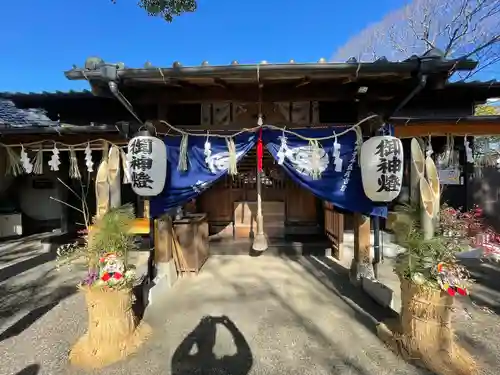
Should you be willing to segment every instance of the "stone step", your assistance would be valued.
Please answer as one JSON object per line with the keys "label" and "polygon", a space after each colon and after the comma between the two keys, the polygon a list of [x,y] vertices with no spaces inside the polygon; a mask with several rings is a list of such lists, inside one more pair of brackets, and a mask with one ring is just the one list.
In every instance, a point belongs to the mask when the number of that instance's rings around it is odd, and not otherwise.
{"label": "stone step", "polygon": [[[299,242],[287,241],[283,239],[278,239],[268,238],[268,249],[261,255],[286,256],[319,255],[324,256],[327,248],[329,248],[329,244],[325,241],[311,242]],[[252,241],[247,239],[237,239],[233,240],[210,241],[210,255],[252,255]]]}

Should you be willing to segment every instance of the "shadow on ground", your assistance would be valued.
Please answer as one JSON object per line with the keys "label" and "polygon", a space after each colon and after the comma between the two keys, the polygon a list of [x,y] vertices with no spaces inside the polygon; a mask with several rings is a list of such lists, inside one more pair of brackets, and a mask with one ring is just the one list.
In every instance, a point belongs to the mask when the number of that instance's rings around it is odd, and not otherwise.
{"label": "shadow on ground", "polygon": [[465,266],[466,266],[471,276],[475,283],[471,289],[471,300],[478,305],[486,307],[500,316],[500,264],[489,261],[484,261],[480,259],[464,259],[460,262]]}
{"label": "shadow on ground", "polygon": [[[34,252],[35,256],[14,263],[2,268],[0,272],[0,326],[3,330],[0,334],[0,342],[20,334],[52,309],[62,300],[77,292],[75,278],[79,277],[82,270],[76,265],[71,271],[58,273],[54,268],[57,248],[61,243],[65,243],[67,239],[66,235],[59,236],[46,236],[38,244]],[[13,257],[22,255],[24,251],[28,253],[33,250],[31,245],[24,250],[21,245],[19,249],[12,247],[4,257],[8,256]],[[21,317],[15,322],[9,321],[17,315]],[[9,326],[5,328],[7,321]]]}
{"label": "shadow on ground", "polygon": [[18,335],[28,328],[58,304],[62,300],[77,292],[75,285],[65,286],[60,286],[53,289],[48,289],[46,285],[55,279],[54,275],[44,275],[26,284],[11,286],[0,283],[0,323],[5,319],[23,311],[29,312],[12,324],[0,334],[0,342]]}
{"label": "shadow on ground", "polygon": [[[172,375],[179,375],[202,374],[208,373],[234,375],[247,375],[252,367],[253,361],[252,353],[248,342],[232,320],[225,316],[217,317],[211,316],[207,316],[202,318],[198,325],[187,336],[176,349],[172,357],[171,363]],[[232,355],[226,355],[221,357],[217,357],[215,351],[217,328],[219,326],[224,327],[231,334],[233,342],[236,348],[236,353]]]}
{"label": "shadow on ground", "polygon": [[39,373],[40,367],[38,364],[33,364],[26,367],[14,375],[36,375]]}
{"label": "shadow on ground", "polygon": [[376,326],[378,323],[398,316],[392,309],[383,307],[378,304],[365,293],[361,288],[354,285],[350,282],[349,275],[349,270],[327,257],[319,257],[312,256],[308,257],[301,257],[296,259],[303,267],[329,290],[343,300],[353,311],[357,320],[372,332],[376,334]]}
{"label": "shadow on ground", "polygon": [[[332,374],[346,374],[367,375],[373,373],[374,366],[379,369],[394,361],[396,357],[381,342],[374,351],[370,346],[361,349],[366,343],[361,341],[365,330],[358,328],[349,328],[351,323],[349,317],[354,317],[363,327],[376,336],[376,326],[378,322],[396,315],[391,309],[384,309],[378,305],[359,289],[350,284],[347,271],[342,267],[326,258],[320,259],[313,257],[282,257],[280,258],[293,261],[287,264],[289,269],[286,273],[294,272],[299,282],[295,283],[292,279],[286,285],[286,290],[294,290],[300,293],[311,293],[304,289],[304,274],[300,269],[304,269],[324,286],[333,294],[348,305],[344,307],[340,300],[336,303],[330,299],[320,297],[321,291],[312,291],[319,296],[314,298],[319,305],[331,304],[333,311],[346,311],[348,320],[325,322],[318,317],[297,309],[273,280],[272,276],[259,278],[251,283],[256,287],[249,291],[245,285],[245,273],[241,274],[238,280],[226,276],[222,270],[225,264],[234,261],[229,258],[225,261],[221,256],[220,267],[210,269],[210,273],[226,285],[230,285],[235,291],[238,296],[238,301],[251,300],[272,300],[279,304],[281,308],[293,317],[294,325],[300,327],[311,340],[318,344],[321,349],[310,346],[305,349],[306,356],[314,359],[318,365],[330,368]],[[342,335],[341,331],[350,332],[354,338],[350,345],[348,340],[341,346],[337,337],[330,337],[331,334]],[[279,326],[287,324],[279,313],[276,321],[270,322],[271,326]],[[427,374],[426,370],[421,370],[409,365],[412,369],[412,374]],[[355,350],[351,347],[352,342],[359,343],[360,347]],[[379,343],[379,338],[370,339],[370,343]],[[292,262],[299,263],[299,268],[292,266]],[[362,359],[353,353],[362,352]],[[342,328],[335,328],[339,323]],[[369,366],[367,360],[372,361]],[[325,323],[328,327],[325,332]]]}

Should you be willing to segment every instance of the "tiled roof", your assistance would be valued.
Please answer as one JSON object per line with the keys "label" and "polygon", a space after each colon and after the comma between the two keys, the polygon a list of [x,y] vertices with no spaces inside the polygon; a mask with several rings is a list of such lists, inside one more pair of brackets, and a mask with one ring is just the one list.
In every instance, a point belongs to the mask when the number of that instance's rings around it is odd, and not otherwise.
{"label": "tiled roof", "polygon": [[441,51],[433,49],[420,56],[412,56],[404,61],[392,62],[383,56],[374,62],[358,62],[355,58],[351,58],[346,62],[329,62],[323,58],[316,63],[298,63],[291,59],[288,63],[273,64],[266,61],[255,64],[241,64],[235,60],[229,65],[211,66],[207,60],[196,66],[185,66],[177,60],[169,67],[159,67],[147,62],[140,68],[129,68],[123,63],[107,63],[99,57],[89,57],[85,62],[84,66],[79,68],[75,66],[64,73],[69,80],[105,81],[134,80],[146,83],[161,83],[168,84],[170,79],[176,80],[183,79],[196,79],[199,84],[202,80],[215,79],[227,81],[231,79],[233,84],[242,80],[255,79],[258,71],[258,79],[279,79],[294,78],[305,75],[311,78],[341,78],[353,76],[360,77],[364,75],[368,76],[395,75],[413,73],[417,70],[424,74],[439,74],[455,70],[469,71],[477,67],[477,62],[472,60],[447,60]]}
{"label": "tiled roof", "polygon": [[28,127],[33,126],[42,127],[59,126],[58,122],[50,119],[47,115],[45,110],[41,109],[33,109],[35,108],[23,109],[17,108],[15,104],[10,100],[0,99],[0,128],[11,127]]}
{"label": "tiled roof", "polygon": [[67,98],[72,97],[92,97],[93,95],[90,90],[74,91],[76,90],[65,91],[61,91],[57,90],[52,92],[45,91],[39,92],[0,92],[0,99],[15,99],[17,98],[21,99],[24,97],[63,97]]}

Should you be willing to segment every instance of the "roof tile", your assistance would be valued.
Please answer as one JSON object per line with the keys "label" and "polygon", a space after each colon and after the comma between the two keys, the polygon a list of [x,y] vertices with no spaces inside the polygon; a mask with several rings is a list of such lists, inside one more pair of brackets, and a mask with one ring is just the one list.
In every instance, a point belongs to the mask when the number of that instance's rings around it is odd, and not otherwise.
{"label": "roof tile", "polygon": [[27,127],[34,126],[39,127],[58,126],[58,122],[50,119],[47,115],[45,110],[32,108],[24,109],[17,108],[15,104],[10,100],[0,99],[0,128],[5,127]]}

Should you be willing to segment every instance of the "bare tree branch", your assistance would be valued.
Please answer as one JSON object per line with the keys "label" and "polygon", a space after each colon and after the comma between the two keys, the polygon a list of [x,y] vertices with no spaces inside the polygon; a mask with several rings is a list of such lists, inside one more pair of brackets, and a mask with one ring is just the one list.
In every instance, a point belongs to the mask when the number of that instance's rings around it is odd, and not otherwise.
{"label": "bare tree branch", "polygon": [[364,61],[371,61],[377,57],[384,56],[391,60],[399,61],[414,55],[420,55],[432,48],[440,49],[446,58],[457,59],[474,58],[480,62],[479,67],[471,75],[499,62],[500,50],[500,0],[412,0],[409,4],[386,15],[381,21],[367,27],[341,47],[332,58],[336,61],[345,61],[352,56],[358,56]]}

